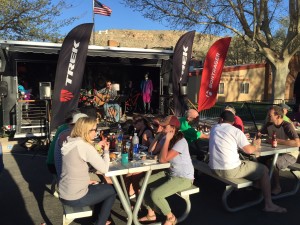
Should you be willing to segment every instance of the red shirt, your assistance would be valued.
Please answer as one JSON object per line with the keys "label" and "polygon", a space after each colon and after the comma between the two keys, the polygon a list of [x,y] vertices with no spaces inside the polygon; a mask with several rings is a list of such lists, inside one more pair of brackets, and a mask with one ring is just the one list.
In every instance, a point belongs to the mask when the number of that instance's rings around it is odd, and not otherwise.
{"label": "red shirt", "polygon": [[234,120],[234,124],[232,125],[239,129],[243,132],[244,132],[244,127],[243,122],[241,118],[239,116],[235,115]]}

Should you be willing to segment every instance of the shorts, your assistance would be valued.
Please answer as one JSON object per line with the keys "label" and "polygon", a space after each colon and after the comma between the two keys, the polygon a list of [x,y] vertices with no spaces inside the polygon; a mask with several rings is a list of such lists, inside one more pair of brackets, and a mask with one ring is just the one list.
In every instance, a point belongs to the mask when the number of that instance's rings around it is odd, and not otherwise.
{"label": "shorts", "polygon": [[254,181],[259,180],[263,175],[265,170],[267,169],[266,166],[260,163],[255,162],[251,161],[241,161],[241,164],[237,167],[233,169],[227,170],[213,170],[215,174],[221,177],[228,178],[245,178],[249,180]]}
{"label": "shorts", "polygon": [[276,163],[276,167],[280,170],[285,169],[289,166],[295,163],[296,163],[297,159],[296,158],[289,154],[281,154],[283,155],[279,155]]}

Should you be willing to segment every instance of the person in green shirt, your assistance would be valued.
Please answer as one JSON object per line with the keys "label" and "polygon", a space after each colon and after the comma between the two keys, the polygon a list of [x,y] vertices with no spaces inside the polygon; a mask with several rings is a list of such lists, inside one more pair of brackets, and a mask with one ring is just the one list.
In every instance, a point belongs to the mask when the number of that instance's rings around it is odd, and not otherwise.
{"label": "person in green shirt", "polygon": [[283,110],[284,113],[283,120],[287,122],[292,123],[291,119],[287,116],[288,111],[292,111],[292,109],[287,105],[283,103],[281,103],[280,106]]}
{"label": "person in green shirt", "polygon": [[200,139],[208,139],[210,135],[199,131],[191,126],[191,124],[198,120],[199,116],[199,113],[194,109],[189,109],[184,117],[179,118],[180,124],[180,130],[183,134],[189,145],[190,154],[193,155],[197,155],[198,159],[203,157],[203,151],[201,151],[201,150],[203,143],[201,143]]}

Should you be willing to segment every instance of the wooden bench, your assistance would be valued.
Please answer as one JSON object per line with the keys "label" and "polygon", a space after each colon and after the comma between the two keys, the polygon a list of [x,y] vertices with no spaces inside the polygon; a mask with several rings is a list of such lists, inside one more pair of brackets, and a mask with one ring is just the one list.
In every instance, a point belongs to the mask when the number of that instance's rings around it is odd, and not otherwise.
{"label": "wooden bench", "polygon": [[177,219],[178,223],[179,223],[185,220],[188,216],[190,212],[191,208],[190,195],[194,194],[199,193],[200,190],[198,186],[192,185],[191,187],[182,191],[175,193],[179,196],[185,200],[186,204],[186,208],[184,213],[178,218]]}
{"label": "wooden bench", "polygon": [[72,207],[68,205],[62,204],[63,206],[63,225],[67,225],[71,223],[74,219],[86,217],[92,216],[93,209],[89,206],[81,207]]}
{"label": "wooden bench", "polygon": [[223,193],[222,198],[222,203],[225,209],[230,212],[234,212],[250,207],[259,203],[263,200],[263,198],[261,194],[259,198],[252,201],[245,202],[245,203],[239,206],[232,207],[228,205],[228,197],[234,190],[252,186],[253,182],[244,178],[225,178],[218,176],[212,172],[210,168],[207,163],[194,159],[192,160],[195,170],[196,170],[214,178],[221,181],[226,184],[226,187]]}

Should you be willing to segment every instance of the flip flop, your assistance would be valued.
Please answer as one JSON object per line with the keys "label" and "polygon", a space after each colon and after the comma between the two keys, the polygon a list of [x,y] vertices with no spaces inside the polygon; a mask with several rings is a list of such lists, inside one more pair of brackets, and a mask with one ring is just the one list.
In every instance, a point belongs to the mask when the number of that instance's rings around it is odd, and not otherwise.
{"label": "flip flop", "polygon": [[151,215],[151,216],[147,214],[147,215],[141,218],[139,218],[139,221],[142,222],[151,222],[156,221],[156,215]]}

